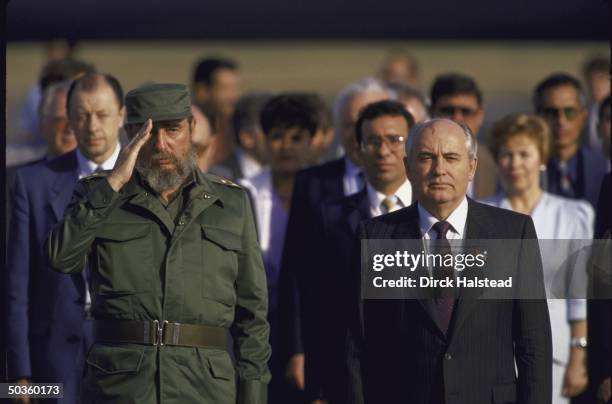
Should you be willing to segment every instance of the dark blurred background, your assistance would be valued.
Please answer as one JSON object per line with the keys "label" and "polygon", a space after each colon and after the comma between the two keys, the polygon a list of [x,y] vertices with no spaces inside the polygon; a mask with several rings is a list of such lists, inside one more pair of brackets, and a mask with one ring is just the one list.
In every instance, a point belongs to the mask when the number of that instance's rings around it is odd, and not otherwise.
{"label": "dark blurred background", "polygon": [[52,37],[64,37],[76,39],[178,39],[191,38],[221,39],[332,38],[483,39],[608,40],[609,10],[605,0],[520,0],[506,1],[472,0],[457,1],[337,0],[282,1],[274,0],[229,0],[225,1],[187,0],[104,0],[55,0],[51,2],[36,0],[12,0],[9,4],[8,40],[43,40]]}

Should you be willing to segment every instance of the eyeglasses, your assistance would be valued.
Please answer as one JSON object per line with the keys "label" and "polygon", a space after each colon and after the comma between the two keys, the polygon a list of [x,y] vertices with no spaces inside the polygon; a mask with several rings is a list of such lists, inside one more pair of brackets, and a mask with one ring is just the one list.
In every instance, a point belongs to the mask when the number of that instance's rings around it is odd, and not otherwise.
{"label": "eyeglasses", "polygon": [[581,111],[580,109],[573,107],[556,108],[552,107],[544,107],[546,108],[541,108],[539,112],[544,118],[557,120],[562,113],[567,120],[571,121],[577,118]]}
{"label": "eyeglasses", "polygon": [[467,107],[459,106],[453,106],[451,105],[447,106],[441,106],[437,108],[438,114],[449,117],[454,116],[458,112],[463,116],[470,116],[478,112],[478,110]]}
{"label": "eyeglasses", "polygon": [[400,135],[384,135],[382,136],[368,136],[362,140],[362,146],[365,150],[370,151],[378,150],[384,142],[391,150],[395,150],[400,149],[403,145],[407,137]]}

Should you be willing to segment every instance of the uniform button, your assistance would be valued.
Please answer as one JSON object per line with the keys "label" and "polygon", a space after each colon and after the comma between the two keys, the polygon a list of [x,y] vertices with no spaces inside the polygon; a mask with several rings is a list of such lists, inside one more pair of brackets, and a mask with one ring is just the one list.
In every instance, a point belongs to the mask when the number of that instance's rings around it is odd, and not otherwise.
{"label": "uniform button", "polygon": [[445,359],[448,360],[452,360],[453,358],[453,357],[450,353],[446,353],[445,355]]}
{"label": "uniform button", "polygon": [[186,223],[182,220],[180,222],[179,220],[179,225],[182,226]]}
{"label": "uniform button", "polygon": [[108,198],[106,197],[103,198],[103,203],[106,203],[104,204],[108,203]]}
{"label": "uniform button", "polygon": [[148,196],[148,192],[145,192],[144,195],[147,196]]}

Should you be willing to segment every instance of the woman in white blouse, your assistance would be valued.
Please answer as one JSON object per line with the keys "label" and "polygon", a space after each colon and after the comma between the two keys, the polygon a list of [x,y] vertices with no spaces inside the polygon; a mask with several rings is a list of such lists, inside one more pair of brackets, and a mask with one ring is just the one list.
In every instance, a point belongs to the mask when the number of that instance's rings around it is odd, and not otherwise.
{"label": "woman in white blouse", "polygon": [[[588,202],[559,197],[546,192],[540,187],[540,175],[549,155],[549,129],[545,121],[535,115],[525,114],[516,114],[504,118],[494,124],[490,134],[489,145],[496,159],[499,168],[502,191],[484,202],[499,207],[530,215],[533,220],[539,240],[580,239],[592,239],[594,213]],[[574,397],[586,389],[588,381],[586,370],[586,299],[549,299],[548,302],[553,340],[553,403],[569,403],[569,397]],[[547,254],[546,249],[569,245],[561,241],[546,241],[540,243],[542,248],[544,275],[548,297],[555,296],[555,292],[550,288],[558,288],[559,278],[565,288],[563,295],[570,296],[570,282],[565,275],[560,275],[559,270],[562,266],[557,257],[567,255],[561,254]],[[580,269],[571,265],[576,271]]]}

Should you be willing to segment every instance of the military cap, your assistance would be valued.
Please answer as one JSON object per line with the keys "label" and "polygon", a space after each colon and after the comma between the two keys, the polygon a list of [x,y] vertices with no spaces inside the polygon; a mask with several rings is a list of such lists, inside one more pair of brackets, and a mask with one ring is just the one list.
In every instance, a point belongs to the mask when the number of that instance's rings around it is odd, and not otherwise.
{"label": "military cap", "polygon": [[181,84],[146,84],[128,92],[125,97],[125,102],[127,113],[127,123],[131,124],[144,123],[149,117],[154,121],[174,120],[191,117],[191,105],[189,92],[186,86]]}

